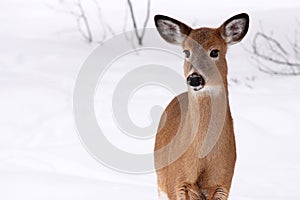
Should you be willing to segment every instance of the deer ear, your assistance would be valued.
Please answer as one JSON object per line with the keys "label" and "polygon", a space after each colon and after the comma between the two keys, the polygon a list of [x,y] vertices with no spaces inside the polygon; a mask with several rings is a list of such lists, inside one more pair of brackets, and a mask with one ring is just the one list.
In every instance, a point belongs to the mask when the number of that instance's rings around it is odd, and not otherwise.
{"label": "deer ear", "polygon": [[248,30],[249,26],[249,18],[248,14],[244,13],[242,13],[232,17],[223,23],[219,29],[220,29],[221,35],[226,42],[226,43],[231,45],[241,41],[246,34]]}
{"label": "deer ear", "polygon": [[174,44],[182,44],[186,37],[188,36],[192,29],[188,26],[181,22],[169,17],[161,15],[156,15],[154,19],[155,20],[155,24],[158,31],[162,38],[163,38],[168,42]]}

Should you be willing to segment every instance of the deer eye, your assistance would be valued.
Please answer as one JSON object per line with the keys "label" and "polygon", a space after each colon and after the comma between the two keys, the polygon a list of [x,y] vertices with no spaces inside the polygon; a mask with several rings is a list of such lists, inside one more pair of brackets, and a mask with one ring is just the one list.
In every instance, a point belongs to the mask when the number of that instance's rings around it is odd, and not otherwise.
{"label": "deer eye", "polygon": [[183,53],[184,53],[186,58],[189,58],[190,56],[190,51],[188,50],[184,50]]}
{"label": "deer eye", "polygon": [[215,49],[210,52],[210,57],[215,58],[217,58],[219,55],[219,50]]}

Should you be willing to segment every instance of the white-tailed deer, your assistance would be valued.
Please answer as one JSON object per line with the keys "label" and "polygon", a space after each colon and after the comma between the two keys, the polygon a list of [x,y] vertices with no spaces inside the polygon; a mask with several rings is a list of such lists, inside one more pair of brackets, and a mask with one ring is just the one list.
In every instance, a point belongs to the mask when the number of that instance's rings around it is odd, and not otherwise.
{"label": "white-tailed deer", "polygon": [[193,29],[181,22],[169,17],[160,15],[155,16],[155,22],[158,32],[167,42],[181,45],[185,54],[184,71],[184,75],[187,81],[188,91],[175,97],[167,107],[162,115],[156,138],[155,147],[155,164],[157,175],[159,192],[164,194],[169,200],[226,200],[229,194],[236,160],[236,149],[232,118],[228,100],[227,65],[225,56],[229,45],[239,42],[246,35],[249,25],[249,16],[244,13],[231,17],[218,28],[205,28]]}

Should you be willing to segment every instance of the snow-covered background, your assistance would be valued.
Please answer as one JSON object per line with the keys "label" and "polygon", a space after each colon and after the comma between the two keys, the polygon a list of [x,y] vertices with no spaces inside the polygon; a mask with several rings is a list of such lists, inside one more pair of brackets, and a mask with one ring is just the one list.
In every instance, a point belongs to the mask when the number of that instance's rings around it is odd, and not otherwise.
{"label": "snow-covered background", "polygon": [[[76,22],[73,17],[54,10],[49,7],[54,1],[46,0],[1,0],[0,5],[0,166],[0,199],[7,200],[69,199],[76,200],[110,199],[151,200],[157,199],[155,174],[137,175],[130,175],[117,172],[104,167],[91,157],[80,143],[73,118],[72,103],[74,85],[81,65],[98,44],[87,44],[76,30]],[[290,77],[269,76],[260,72],[245,49],[250,47],[254,33],[262,27],[267,32],[273,31],[276,38],[292,37],[300,14],[300,1],[296,0],[275,1],[271,0],[226,1],[166,0],[152,0],[151,17],[148,26],[154,27],[152,18],[156,14],[170,15],[195,26],[217,26],[232,15],[247,11],[251,18],[251,26],[248,34],[241,44],[231,47],[228,54],[230,89],[230,100],[235,126],[238,154],[238,159],[230,197],[234,200],[263,200],[300,199],[299,189],[300,185],[300,131],[300,76]],[[137,107],[129,105],[133,119],[144,119],[143,123],[149,119],[140,108],[159,104],[165,106],[173,96],[169,93],[162,96],[161,89],[150,88],[147,92],[136,93],[136,102],[145,102]],[[126,6],[126,0],[99,0],[105,20],[118,34],[123,30]],[[147,141],[128,141],[112,136],[113,142],[126,150],[138,153],[151,151],[154,139]],[[140,26],[144,15],[146,1],[133,0]],[[174,60],[173,64],[181,74],[181,63]],[[105,124],[109,127],[115,124]],[[103,107],[112,106],[108,104]]]}

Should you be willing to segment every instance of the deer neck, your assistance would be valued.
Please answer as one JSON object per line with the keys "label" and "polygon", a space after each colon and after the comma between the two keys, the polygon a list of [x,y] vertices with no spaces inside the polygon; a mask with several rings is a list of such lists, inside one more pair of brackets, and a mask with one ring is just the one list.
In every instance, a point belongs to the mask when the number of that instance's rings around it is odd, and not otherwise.
{"label": "deer neck", "polygon": [[186,123],[191,129],[191,131],[196,131],[196,133],[204,131],[202,130],[207,130],[211,119],[216,120],[214,123],[218,123],[219,117],[221,122],[224,116],[226,117],[229,112],[230,112],[229,107],[228,98],[227,94],[228,94],[227,88],[222,86],[215,86],[207,89],[203,88],[203,91],[196,92],[190,89],[188,91],[188,109]]}

